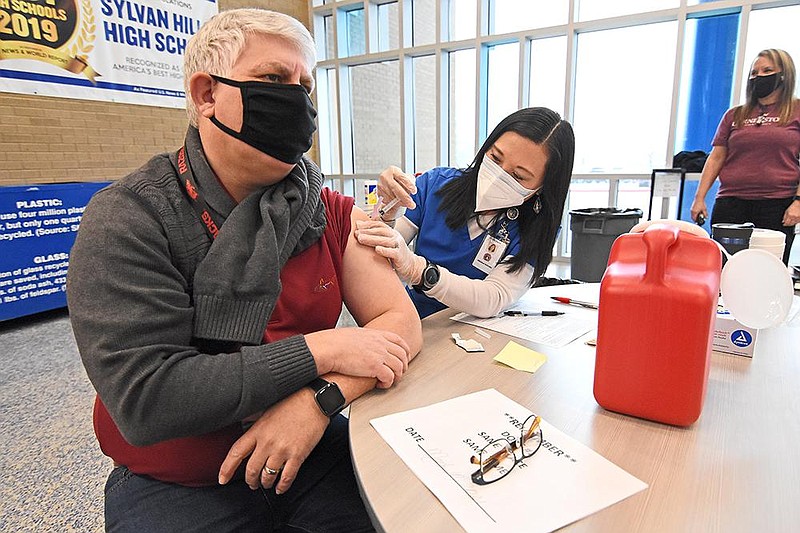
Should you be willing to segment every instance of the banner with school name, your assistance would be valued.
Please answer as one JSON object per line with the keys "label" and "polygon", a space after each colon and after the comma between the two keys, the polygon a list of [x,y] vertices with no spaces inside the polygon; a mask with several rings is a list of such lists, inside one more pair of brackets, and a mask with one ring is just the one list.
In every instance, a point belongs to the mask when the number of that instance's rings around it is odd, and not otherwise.
{"label": "banner with school name", "polygon": [[218,12],[217,0],[0,0],[0,91],[180,108],[185,107],[182,66],[186,44],[204,22]]}

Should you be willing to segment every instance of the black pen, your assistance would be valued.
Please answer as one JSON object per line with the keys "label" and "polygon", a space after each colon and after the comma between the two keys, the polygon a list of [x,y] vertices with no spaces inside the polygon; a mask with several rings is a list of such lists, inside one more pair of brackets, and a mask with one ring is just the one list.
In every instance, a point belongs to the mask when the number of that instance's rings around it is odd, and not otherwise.
{"label": "black pen", "polygon": [[553,311],[544,311],[538,312],[513,310],[509,310],[504,312],[504,316],[556,316],[563,315],[565,312]]}

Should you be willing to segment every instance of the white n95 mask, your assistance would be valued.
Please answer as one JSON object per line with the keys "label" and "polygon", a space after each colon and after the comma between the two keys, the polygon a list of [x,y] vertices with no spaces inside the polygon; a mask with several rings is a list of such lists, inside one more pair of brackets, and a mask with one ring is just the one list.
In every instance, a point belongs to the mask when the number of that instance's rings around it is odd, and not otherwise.
{"label": "white n95 mask", "polygon": [[533,190],[525,188],[486,154],[478,171],[476,198],[476,212],[480,212],[513,207],[520,205],[540,189]]}

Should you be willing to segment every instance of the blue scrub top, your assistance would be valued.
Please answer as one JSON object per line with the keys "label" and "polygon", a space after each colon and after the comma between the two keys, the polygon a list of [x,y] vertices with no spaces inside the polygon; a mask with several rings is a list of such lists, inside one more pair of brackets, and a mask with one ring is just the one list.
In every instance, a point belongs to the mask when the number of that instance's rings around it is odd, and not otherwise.
{"label": "blue scrub top", "polygon": [[[483,279],[488,275],[472,265],[487,232],[483,232],[474,239],[471,239],[466,225],[451,231],[445,222],[445,213],[439,212],[440,198],[435,194],[442,186],[463,173],[458,168],[436,167],[416,178],[417,193],[412,196],[417,206],[414,210],[407,210],[405,216],[419,229],[415,249],[415,253],[438,265],[445,267],[451,272],[473,279]],[[448,307],[438,301],[408,287],[408,292],[421,318]],[[507,227],[509,239],[506,255],[517,255],[520,246],[519,231],[517,221],[508,220]]]}

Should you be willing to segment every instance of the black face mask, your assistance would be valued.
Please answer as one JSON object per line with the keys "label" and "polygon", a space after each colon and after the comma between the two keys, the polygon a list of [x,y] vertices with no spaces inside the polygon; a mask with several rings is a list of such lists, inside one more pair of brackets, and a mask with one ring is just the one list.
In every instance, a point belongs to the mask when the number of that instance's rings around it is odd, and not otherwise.
{"label": "black face mask", "polygon": [[774,74],[763,76],[757,76],[748,80],[748,85],[751,90],[753,95],[757,98],[764,98],[780,87],[783,81],[783,75],[780,73],[774,73]]}
{"label": "black face mask", "polygon": [[316,129],[315,120],[317,113],[306,90],[302,86],[293,84],[280,84],[256,81],[235,81],[211,74],[213,79],[225,84],[240,88],[243,107],[243,119],[241,132],[237,132],[222,123],[213,115],[210,119],[219,129],[268,155],[288,164],[296,164],[312,144],[312,135]]}

